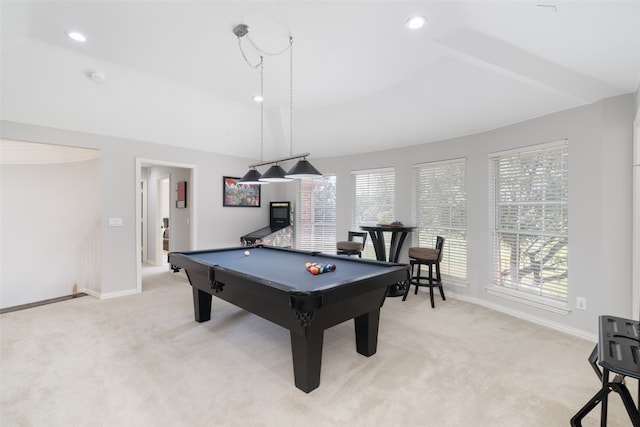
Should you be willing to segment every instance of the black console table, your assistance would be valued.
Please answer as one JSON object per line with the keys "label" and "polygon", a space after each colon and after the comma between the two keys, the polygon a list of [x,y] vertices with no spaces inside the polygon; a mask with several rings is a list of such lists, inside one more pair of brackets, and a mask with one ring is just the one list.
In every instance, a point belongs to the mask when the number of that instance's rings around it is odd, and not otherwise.
{"label": "black console table", "polygon": [[[589,357],[589,362],[600,379],[602,384],[601,388],[576,414],[571,420],[571,427],[582,427],[581,420],[601,402],[601,427],[605,427],[607,423],[608,394],[613,390],[620,395],[633,426],[640,427],[640,414],[627,387],[624,383],[624,377],[631,377],[640,380],[640,322],[612,316],[599,316],[599,338],[598,343]],[[613,380],[609,379],[611,373],[615,374]],[[640,403],[640,387],[637,399]],[[598,368],[598,363],[603,369]]]}

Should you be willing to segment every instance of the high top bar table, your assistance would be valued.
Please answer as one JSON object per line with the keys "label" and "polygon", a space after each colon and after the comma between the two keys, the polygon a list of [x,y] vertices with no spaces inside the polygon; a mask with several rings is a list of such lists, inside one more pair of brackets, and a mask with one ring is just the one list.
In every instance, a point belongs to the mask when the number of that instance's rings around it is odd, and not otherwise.
{"label": "high top bar table", "polygon": [[[384,225],[378,225],[376,226],[360,226],[361,229],[368,232],[373,243],[377,260],[397,263],[401,250],[403,244],[409,232],[413,231],[416,227]],[[387,232],[391,233],[391,242],[389,254],[389,258],[387,261],[384,233]]]}
{"label": "high top bar table", "polygon": [[[402,246],[409,232],[412,231],[418,227],[412,226],[377,225],[375,226],[360,226],[361,230],[369,232],[375,251],[377,260],[382,261],[387,261],[397,263],[401,252]],[[409,283],[409,279],[389,286],[387,296],[393,297],[405,295]],[[391,241],[388,261],[387,259],[384,232],[391,232]]]}

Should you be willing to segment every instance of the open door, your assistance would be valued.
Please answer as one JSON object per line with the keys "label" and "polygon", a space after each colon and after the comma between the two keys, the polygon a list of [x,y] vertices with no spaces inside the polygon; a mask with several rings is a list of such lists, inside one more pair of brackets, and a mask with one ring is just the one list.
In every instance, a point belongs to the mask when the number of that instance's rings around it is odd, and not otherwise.
{"label": "open door", "polygon": [[[197,220],[196,173],[194,165],[158,160],[137,158],[136,163],[136,185],[140,187],[136,194],[136,217],[141,219],[136,224],[136,234],[140,239],[135,239],[136,243],[137,264],[137,291],[142,293],[142,265],[145,261],[153,265],[162,265],[166,260],[164,245],[165,225],[164,218],[168,218],[168,233],[167,250],[188,250],[196,248],[196,240]],[[176,194],[173,190],[178,182],[187,182],[188,204],[180,208],[175,202]]]}

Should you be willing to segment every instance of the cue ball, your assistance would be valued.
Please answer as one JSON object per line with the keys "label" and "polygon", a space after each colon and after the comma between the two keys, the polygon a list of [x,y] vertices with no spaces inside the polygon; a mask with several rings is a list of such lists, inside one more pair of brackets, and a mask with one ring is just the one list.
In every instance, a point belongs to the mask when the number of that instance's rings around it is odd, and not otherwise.
{"label": "cue ball", "polygon": [[244,256],[249,256],[250,254],[250,252],[249,251],[245,251],[244,254]]}

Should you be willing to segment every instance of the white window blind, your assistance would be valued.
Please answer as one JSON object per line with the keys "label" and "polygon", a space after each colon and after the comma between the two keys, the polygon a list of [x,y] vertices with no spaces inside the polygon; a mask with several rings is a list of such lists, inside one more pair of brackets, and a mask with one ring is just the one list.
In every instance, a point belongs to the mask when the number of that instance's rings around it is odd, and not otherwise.
{"label": "white window blind", "polygon": [[[354,224],[353,231],[359,231],[359,225],[374,225],[382,221],[391,222],[395,220],[395,171],[392,167],[383,169],[356,171],[352,171],[354,196],[354,206],[353,216]],[[363,257],[376,259],[375,252],[370,239],[368,239],[363,253]],[[385,242],[388,246],[389,242]],[[387,246],[387,254],[389,249]]]}
{"label": "white window blind", "polygon": [[296,248],[331,253],[335,253],[336,247],[336,175],[328,175],[321,179],[300,179],[296,215]]}
{"label": "white window blind", "polygon": [[529,147],[518,152],[503,153],[490,157],[492,239],[492,261],[493,281],[496,286],[501,286],[559,301],[567,301],[568,287],[568,147],[565,141],[561,143],[547,144],[536,147]]}
{"label": "white window blind", "polygon": [[413,171],[414,198],[413,203],[413,220],[419,229],[412,233],[413,245],[423,247],[435,247],[436,237],[441,236],[445,238],[441,270],[442,274],[466,282],[467,272],[467,223],[466,200],[466,159],[457,159],[445,162],[438,162],[415,165]]}

